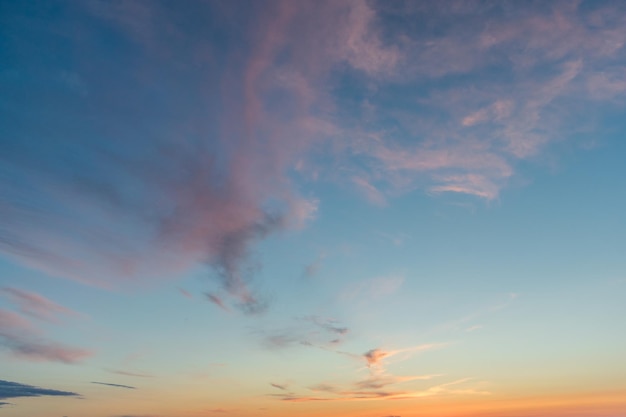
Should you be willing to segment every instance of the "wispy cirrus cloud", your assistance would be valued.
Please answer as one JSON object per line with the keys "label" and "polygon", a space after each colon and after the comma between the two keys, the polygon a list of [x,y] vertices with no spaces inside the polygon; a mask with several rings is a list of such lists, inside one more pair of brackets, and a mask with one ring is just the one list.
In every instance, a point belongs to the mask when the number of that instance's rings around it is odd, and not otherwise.
{"label": "wispy cirrus cloud", "polygon": [[[386,194],[422,189],[435,193],[461,193],[494,200],[514,175],[519,161],[533,159],[557,143],[566,141],[572,133],[584,131],[591,120],[588,111],[604,95],[604,100],[624,102],[625,95],[618,69],[624,65],[626,36],[623,6],[610,3],[584,9],[580,4],[555,2],[548,5],[517,4],[503,7],[485,2],[447,2],[446,8],[434,3],[417,5],[376,3],[377,17],[375,24],[385,32],[388,44],[397,46],[401,63],[391,75],[372,77],[377,87],[371,94],[364,93],[368,111],[366,120],[349,149],[361,156],[367,169],[359,171],[357,177],[367,190],[385,190],[376,200],[382,201]],[[427,27],[417,31],[410,23],[416,19],[428,21]],[[405,85],[407,93],[399,94],[387,86]],[[353,113],[362,117],[364,113],[355,107]],[[394,25],[386,24],[386,18],[393,18]],[[606,67],[617,69],[607,73]]]}
{"label": "wispy cirrus cloud", "polygon": [[[322,384],[309,388],[318,395],[274,394],[272,395],[284,401],[289,402],[313,402],[324,401],[337,402],[360,401],[396,400],[422,398],[438,396],[461,396],[490,395],[490,392],[480,388],[481,384],[468,378],[452,381],[431,386],[424,389],[388,389],[386,390],[365,388],[352,390],[337,386]],[[324,396],[319,395],[321,393],[329,394]]]}
{"label": "wispy cirrus cloud", "polygon": [[22,359],[32,361],[45,361],[60,362],[68,364],[72,364],[77,363],[93,355],[93,351],[85,349],[71,347],[46,339],[38,328],[33,325],[28,319],[13,312],[0,309],[0,346],[16,357]]}
{"label": "wispy cirrus cloud", "polygon": [[[22,121],[6,125],[11,133],[1,142],[4,182],[0,204],[0,252],[46,272],[105,287],[134,284],[158,276],[165,277],[201,261],[211,266],[213,280],[232,303],[246,313],[259,313],[265,305],[248,285],[254,271],[245,264],[252,244],[277,231],[300,227],[315,214],[316,201],[298,196],[284,173],[302,146],[287,147],[285,142],[271,133],[257,109],[261,72],[266,69],[264,52],[273,53],[275,40],[271,33],[259,36],[260,50],[245,61],[226,68],[208,63],[216,61],[200,52],[207,50],[199,38],[192,42],[198,55],[192,60],[206,68],[200,73],[182,71],[175,76],[159,70],[163,50],[175,51],[178,43],[192,40],[165,41],[150,29],[162,24],[169,25],[167,5],[158,3],[140,7],[137,24],[129,25],[124,13],[111,13],[115,7],[99,7],[97,13],[76,3],[67,9],[82,15],[90,14],[121,31],[123,41],[145,59],[137,66],[148,69],[148,77],[165,88],[160,100],[146,101],[152,90],[133,70],[121,72],[117,59],[105,59],[104,67],[86,66],[76,75],[88,93],[79,96],[69,87],[55,91],[44,88],[34,91],[14,87],[15,96],[37,98],[24,101],[27,108],[14,108]],[[11,27],[17,35],[8,47],[37,57],[39,48],[48,48],[45,34],[53,27],[70,27],[69,15],[63,14],[43,26],[30,27],[43,41],[22,45],[19,26]],[[99,32],[94,26],[85,35],[85,60],[93,53],[110,58],[117,52],[98,43]],[[39,69],[37,58],[21,62],[20,72],[48,81],[60,68]],[[206,95],[195,86],[208,83],[231,91],[224,97]],[[32,151],[28,137],[39,137],[58,146]],[[224,108],[223,119],[217,124],[216,113],[208,120],[198,106],[208,109]],[[38,119],[54,118],[54,128],[39,131]],[[200,6],[205,13],[219,15],[219,4]],[[71,132],[62,127],[69,118],[81,125]],[[94,106],[72,106],[74,100],[85,100]],[[60,103],[56,108],[71,111],[51,111],[48,102]],[[77,43],[70,35],[61,41],[69,45]],[[138,24],[145,36],[135,38]],[[16,6],[11,12],[18,15],[24,11]],[[164,119],[157,115],[163,111],[170,115]],[[183,98],[192,93],[198,101]]]}
{"label": "wispy cirrus cloud", "polygon": [[108,369],[107,371],[114,374],[133,377],[146,378],[153,378],[155,375],[149,373],[135,372],[123,370],[115,369]]}
{"label": "wispy cirrus cloud", "polygon": [[316,316],[306,316],[295,319],[298,325],[278,329],[266,330],[256,330],[255,332],[260,338],[262,346],[272,349],[282,349],[297,346],[305,346],[319,348],[334,351],[335,347],[341,344],[350,332],[349,328],[341,324],[341,322],[335,319]]}
{"label": "wispy cirrus cloud", "polygon": [[109,383],[92,381],[91,383],[94,384],[103,385],[118,388],[133,389],[137,389],[136,387],[132,386],[125,385],[119,384]]}
{"label": "wispy cirrus cloud", "polygon": [[[218,2],[196,3],[187,16],[167,1],[113,6],[96,2],[71,4],[46,24],[21,18],[29,13],[17,3],[9,7],[6,22],[13,34],[5,49],[23,58],[10,70],[33,82],[15,83],[6,76],[0,78],[2,90],[10,93],[12,111],[0,120],[6,132],[0,146],[2,189],[0,196],[0,252],[22,263],[57,275],[108,288],[167,279],[199,262],[210,266],[212,292],[226,305],[254,315],[267,307],[252,280],[259,267],[249,260],[256,243],[281,231],[301,228],[316,216],[319,200],[298,191],[307,178],[341,182],[362,192],[373,204],[386,205],[395,195],[420,190],[433,194],[466,194],[493,201],[518,173],[518,166],[553,151],[592,123],[598,101],[614,106],[626,100],[623,72],[626,60],[626,8],[620,3],[600,3],[589,8],[575,2],[497,4],[489,2],[402,2],[272,1],[253,5],[247,14],[228,13],[229,6]],[[81,60],[72,68],[43,61],[47,51],[60,45],[76,51]],[[205,16],[208,24],[196,31],[186,31],[188,15]],[[113,33],[130,54],[122,57],[104,40]],[[80,40],[75,37],[76,16],[100,22],[82,26]],[[236,58],[224,51],[242,51]]]}
{"label": "wispy cirrus cloud", "polygon": [[[427,382],[445,376],[441,374],[415,375],[393,375],[386,370],[386,361],[393,356],[398,361],[404,361],[418,353],[445,347],[448,344],[440,343],[431,343],[395,350],[373,349],[361,355],[330,349],[325,349],[351,359],[365,362],[369,373],[365,378],[361,377],[350,383],[334,383],[324,382],[308,386],[307,390],[315,394],[303,393],[302,389],[291,386],[287,389],[282,385],[271,384],[272,386],[286,392],[267,394],[283,401],[292,402],[333,401],[355,401],[414,398],[448,394],[464,395],[477,394],[485,394],[487,391],[480,390],[475,382],[469,378],[432,385]],[[449,387],[463,384],[471,385],[462,389],[453,389]],[[402,389],[398,389],[397,385],[403,385]],[[419,382],[420,388],[414,386]]]}
{"label": "wispy cirrus cloud", "polygon": [[58,304],[38,294],[20,289],[8,287],[0,288],[0,293],[6,296],[11,301],[16,304],[22,313],[35,318],[46,321],[56,323],[60,321],[59,316],[79,317],[79,313]]}

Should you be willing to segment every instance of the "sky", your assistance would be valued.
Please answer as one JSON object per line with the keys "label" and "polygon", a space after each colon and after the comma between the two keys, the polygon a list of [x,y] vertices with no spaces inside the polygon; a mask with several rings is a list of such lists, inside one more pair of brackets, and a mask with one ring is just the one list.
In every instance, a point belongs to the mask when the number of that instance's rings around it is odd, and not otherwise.
{"label": "sky", "polygon": [[286,0],[282,1],[2,0],[0,4],[0,415],[12,417],[626,417],[626,220],[626,1],[408,1]]}

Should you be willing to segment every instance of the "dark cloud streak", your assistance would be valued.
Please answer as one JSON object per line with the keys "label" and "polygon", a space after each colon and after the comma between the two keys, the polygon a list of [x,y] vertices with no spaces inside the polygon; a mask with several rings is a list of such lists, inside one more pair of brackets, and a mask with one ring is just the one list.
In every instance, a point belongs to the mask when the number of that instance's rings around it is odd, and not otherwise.
{"label": "dark cloud streak", "polygon": [[[5,399],[23,397],[59,396],[79,396],[79,394],[73,392],[42,388],[30,385],[4,380],[0,380],[0,399]],[[7,402],[2,404],[8,404]]]}
{"label": "dark cloud streak", "polygon": [[95,384],[102,385],[119,388],[132,389],[137,389],[136,387],[125,385],[119,384],[109,383],[93,381],[90,383]]}

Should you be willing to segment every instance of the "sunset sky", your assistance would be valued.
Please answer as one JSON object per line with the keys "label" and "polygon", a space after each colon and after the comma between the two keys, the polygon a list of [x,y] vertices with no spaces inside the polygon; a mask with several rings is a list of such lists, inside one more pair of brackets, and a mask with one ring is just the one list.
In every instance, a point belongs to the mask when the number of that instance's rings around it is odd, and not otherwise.
{"label": "sunset sky", "polygon": [[537,1],[149,0],[0,1],[0,416],[16,417],[625,417],[626,407],[626,1]]}

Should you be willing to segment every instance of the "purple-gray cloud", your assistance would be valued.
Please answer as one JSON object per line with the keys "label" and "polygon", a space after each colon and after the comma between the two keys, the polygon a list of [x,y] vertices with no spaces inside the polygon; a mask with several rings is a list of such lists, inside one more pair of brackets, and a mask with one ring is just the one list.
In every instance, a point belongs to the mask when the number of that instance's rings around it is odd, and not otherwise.
{"label": "purple-gray cloud", "polygon": [[102,385],[119,388],[132,389],[136,389],[136,387],[126,385],[110,383],[100,382],[93,381],[90,383],[95,384]]}
{"label": "purple-gray cloud", "polygon": [[[79,394],[73,392],[50,389],[42,388],[30,385],[4,380],[0,380],[0,399],[4,399],[24,397],[58,396],[78,396]],[[10,403],[1,403],[5,405]]]}

